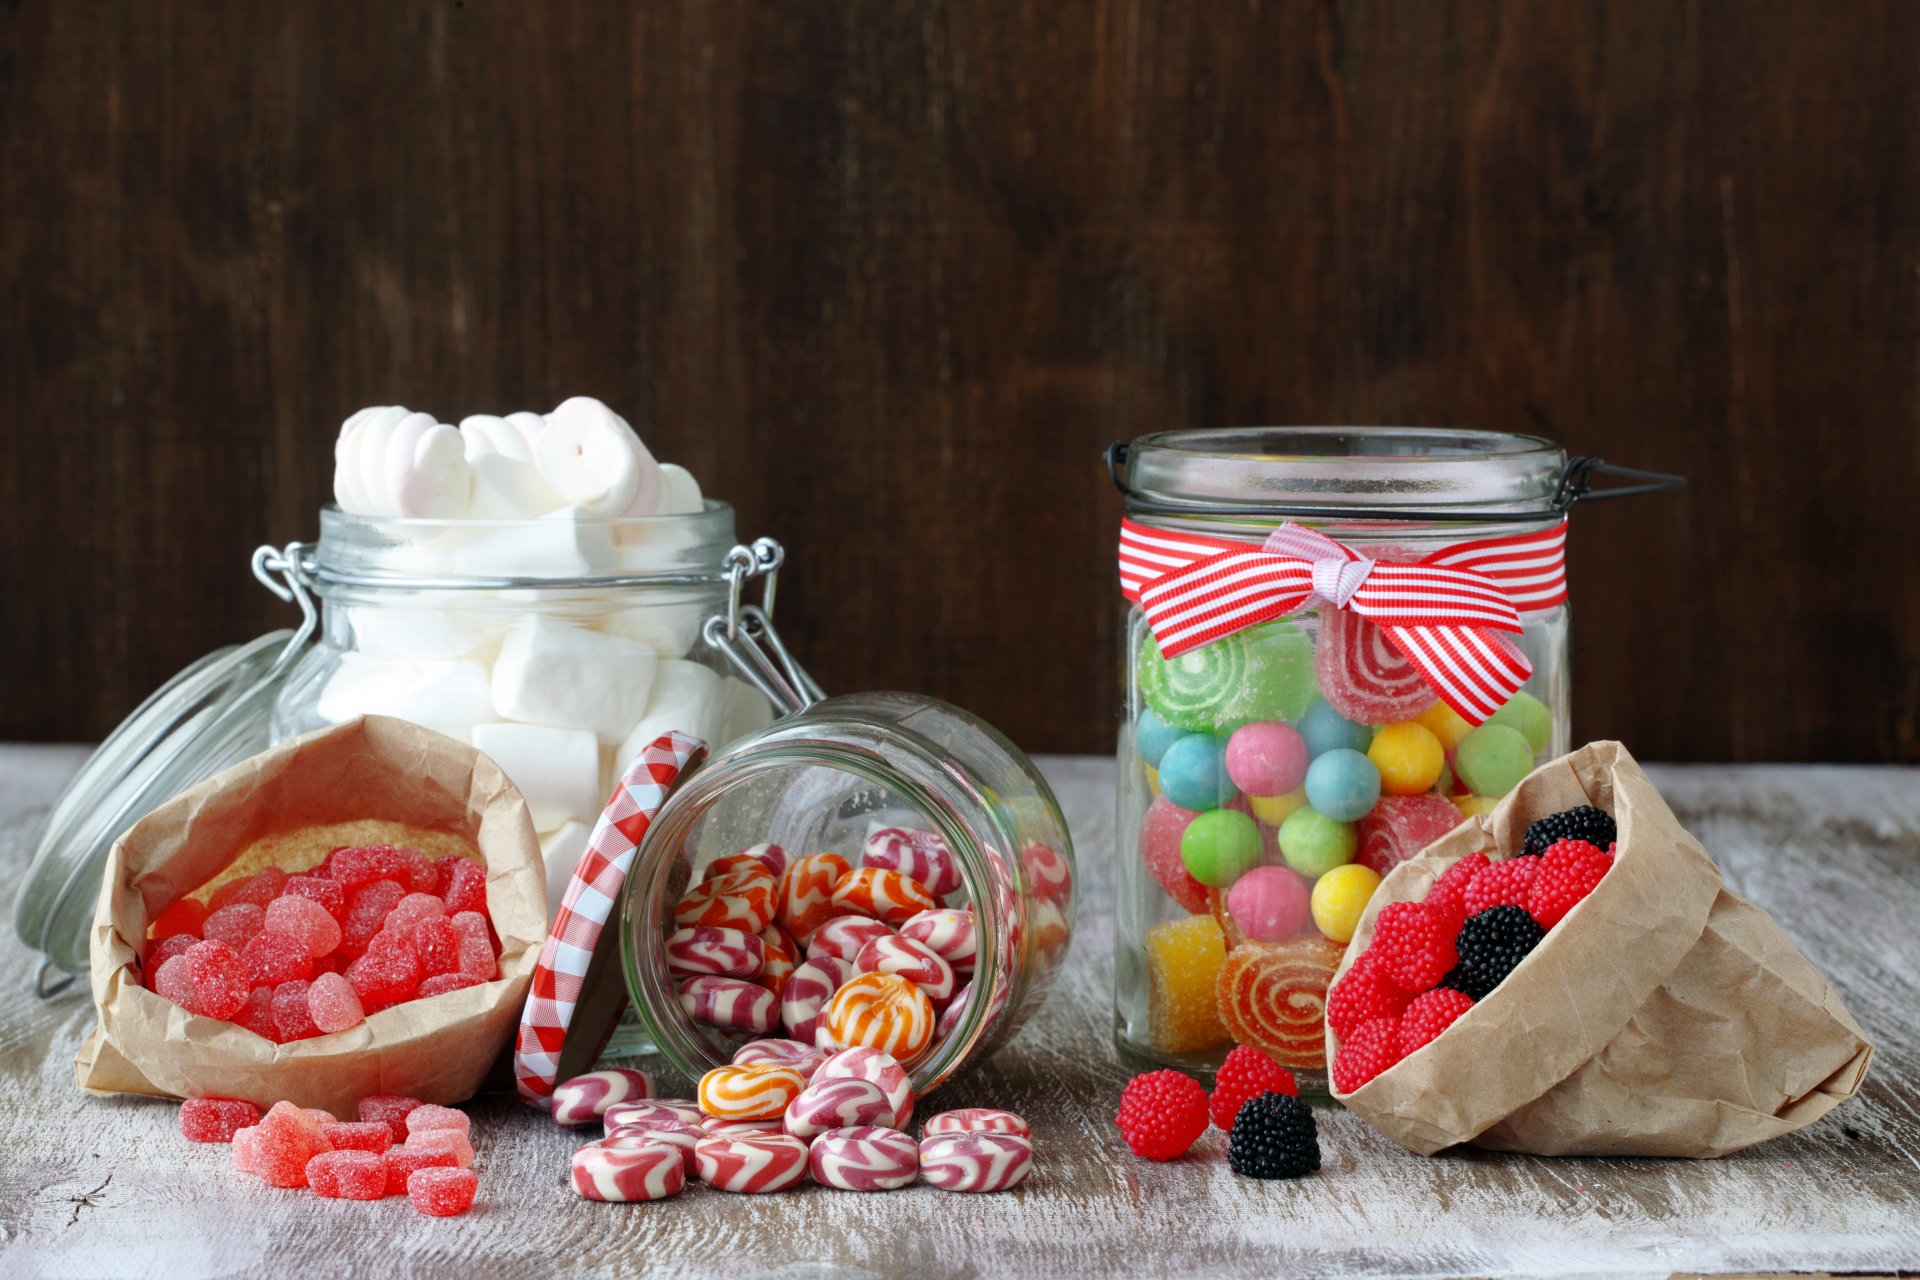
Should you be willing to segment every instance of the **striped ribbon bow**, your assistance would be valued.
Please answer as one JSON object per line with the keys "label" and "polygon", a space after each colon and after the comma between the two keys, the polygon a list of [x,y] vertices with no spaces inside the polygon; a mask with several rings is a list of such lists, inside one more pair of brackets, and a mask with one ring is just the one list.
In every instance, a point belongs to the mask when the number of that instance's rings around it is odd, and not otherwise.
{"label": "striped ribbon bow", "polygon": [[1275,530],[1260,548],[1230,540],[1152,528],[1127,520],[1121,525],[1120,564],[1123,591],[1140,605],[1164,657],[1171,658],[1265,621],[1315,606],[1349,610],[1372,621],[1436,694],[1472,725],[1482,723],[1517,691],[1533,670],[1528,659],[1503,633],[1521,631],[1520,612],[1551,608],[1566,600],[1564,565],[1565,522],[1537,533],[1459,544],[1412,563],[1370,559],[1325,535],[1290,522]]}

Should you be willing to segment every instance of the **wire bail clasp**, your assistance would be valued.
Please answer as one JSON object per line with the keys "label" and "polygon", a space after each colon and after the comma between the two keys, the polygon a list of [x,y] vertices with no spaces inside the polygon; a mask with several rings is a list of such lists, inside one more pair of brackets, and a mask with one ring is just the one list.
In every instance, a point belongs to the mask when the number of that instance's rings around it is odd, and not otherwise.
{"label": "wire bail clasp", "polygon": [[302,615],[301,622],[276,660],[267,678],[274,678],[294,660],[317,630],[319,617],[308,587],[311,572],[307,559],[310,545],[296,540],[279,549],[269,544],[257,547],[251,558],[252,572],[258,581],[282,601],[297,605]]}
{"label": "wire bail clasp", "polygon": [[[705,640],[725,656],[742,677],[768,697],[780,715],[794,714],[826,698],[822,689],[788,651],[772,622],[779,568],[784,564],[784,548],[772,538],[758,538],[751,546],[737,545],[728,552],[721,565],[728,581],[728,612],[710,617],[702,629]],[[745,586],[756,577],[764,580],[759,605],[746,602]]]}

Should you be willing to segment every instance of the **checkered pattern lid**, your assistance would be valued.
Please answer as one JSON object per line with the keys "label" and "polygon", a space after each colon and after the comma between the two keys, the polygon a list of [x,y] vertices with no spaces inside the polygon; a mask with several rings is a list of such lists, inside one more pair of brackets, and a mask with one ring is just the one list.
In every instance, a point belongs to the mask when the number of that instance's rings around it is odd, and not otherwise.
{"label": "checkered pattern lid", "polygon": [[578,1007],[590,961],[622,889],[639,843],[678,779],[701,760],[706,751],[703,741],[674,731],[645,748],[620,779],[594,829],[570,881],[535,968],[515,1047],[514,1070],[518,1092],[530,1104],[549,1110],[563,1050]]}

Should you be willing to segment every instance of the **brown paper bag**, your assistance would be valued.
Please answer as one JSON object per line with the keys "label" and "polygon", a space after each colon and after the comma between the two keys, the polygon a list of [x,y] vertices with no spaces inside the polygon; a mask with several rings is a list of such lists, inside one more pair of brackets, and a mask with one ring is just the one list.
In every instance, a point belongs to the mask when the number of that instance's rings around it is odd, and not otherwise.
{"label": "brown paper bag", "polygon": [[[288,741],[188,790],[146,816],[116,841],[107,865],[90,941],[92,992],[100,1023],[75,1058],[76,1080],[87,1093],[241,1097],[264,1107],[281,1099],[351,1117],[359,1099],[370,1094],[403,1094],[442,1104],[470,1098],[514,1032],[546,929],[545,879],[539,846],[525,802],[500,768],[468,745],[397,719],[370,716]],[[489,912],[501,945],[498,980],[379,1011],[347,1031],[278,1045],[230,1023],[196,1016],[141,986],[139,957],[150,919],[178,898],[220,879],[243,849],[283,832],[377,818],[445,833],[477,851],[486,864]]]}
{"label": "brown paper bag", "polygon": [[[1432,1042],[1340,1101],[1400,1144],[1426,1155],[1458,1143],[1544,1155],[1719,1156],[1807,1125],[1858,1091],[1873,1053],[1861,1030],[1827,984],[1765,912],[1724,888],[1717,868],[1620,743],[1600,742],[1538,768],[1489,814],[1464,824],[1389,874],[1364,913],[1336,980],[1368,946],[1378,912],[1389,903],[1421,900],[1445,868],[1476,849],[1497,858],[1519,850],[1527,824],[1549,814],[1590,803],[1613,814],[1620,830],[1615,866],[1503,983]],[[1329,1027],[1326,1046],[1330,1062],[1339,1042]]]}

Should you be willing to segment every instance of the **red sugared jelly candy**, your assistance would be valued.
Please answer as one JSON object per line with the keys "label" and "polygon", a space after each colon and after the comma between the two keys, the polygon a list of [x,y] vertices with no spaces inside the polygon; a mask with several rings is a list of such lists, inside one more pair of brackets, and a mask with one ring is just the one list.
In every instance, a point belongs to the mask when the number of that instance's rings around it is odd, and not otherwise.
{"label": "red sugared jelly candy", "polygon": [[305,980],[292,980],[274,987],[270,1007],[278,1042],[285,1043],[321,1034],[311,1015],[309,1004],[310,983]]}
{"label": "red sugared jelly candy", "polygon": [[316,1155],[328,1149],[320,1123],[290,1102],[283,1101],[275,1104],[256,1128],[252,1154],[255,1172],[270,1185],[288,1188],[306,1186],[306,1164]]}
{"label": "red sugared jelly candy", "polygon": [[350,982],[340,974],[328,973],[317,976],[312,982],[307,993],[309,1013],[318,1030],[326,1034],[345,1030],[360,1023],[365,1017],[364,1005]]}
{"label": "red sugared jelly candy", "polygon": [[271,1006],[273,989],[271,985],[261,984],[252,988],[246,1002],[231,1020],[234,1024],[252,1032],[260,1037],[278,1042],[279,1038],[272,1015]]}
{"label": "red sugared jelly candy", "polygon": [[417,989],[416,998],[422,999],[434,997],[470,987],[483,985],[483,979],[464,973],[456,972],[430,977],[422,980]]}
{"label": "red sugared jelly candy", "polygon": [[378,1200],[386,1194],[387,1175],[385,1163],[381,1155],[358,1149],[336,1150],[319,1153],[310,1159],[305,1170],[307,1181],[314,1192],[322,1197],[361,1200]]}
{"label": "red sugared jelly candy", "polygon": [[477,1177],[470,1169],[429,1167],[417,1170],[408,1177],[406,1187],[409,1200],[416,1211],[429,1216],[455,1216],[466,1212],[473,1203],[477,1188]]}
{"label": "red sugared jelly candy", "polygon": [[[421,972],[426,978],[456,972],[460,967],[460,946],[461,936],[451,921],[443,915],[434,915],[420,920],[413,926],[412,933],[414,949],[419,959]],[[441,905],[438,899],[431,899],[437,907]]]}
{"label": "red sugared jelly candy", "polygon": [[201,939],[190,933],[175,934],[148,945],[144,962],[148,988],[158,990],[153,980],[161,966],[174,957],[183,954]]}
{"label": "red sugared jelly candy", "polygon": [[322,903],[296,894],[286,894],[268,904],[265,913],[265,927],[267,932],[277,932],[298,938],[314,958],[333,952],[342,939],[342,927]]}
{"label": "red sugared jelly candy", "polygon": [[440,895],[444,901],[446,912],[450,915],[465,911],[486,912],[486,872],[478,862],[462,857],[449,857],[441,860],[442,873]]}
{"label": "red sugared jelly candy", "polygon": [[407,1137],[406,1117],[412,1110],[423,1104],[418,1098],[402,1095],[368,1095],[360,1100],[357,1107],[357,1116],[362,1121],[386,1123],[396,1142],[402,1141]]}
{"label": "red sugared jelly candy", "polygon": [[156,941],[182,934],[199,935],[210,908],[204,903],[192,898],[181,898],[170,905],[157,915],[149,926],[149,938]]}
{"label": "red sugared jelly candy", "polygon": [[298,937],[270,929],[264,929],[249,940],[241,950],[241,959],[249,980],[256,985],[276,986],[283,982],[309,978],[313,971],[313,958],[306,943]]}
{"label": "red sugared jelly candy", "polygon": [[264,928],[264,907],[251,902],[237,902],[214,909],[203,924],[202,935],[205,939],[220,941],[237,951]]}
{"label": "red sugared jelly candy", "polygon": [[335,1150],[353,1150],[382,1155],[391,1148],[395,1140],[393,1132],[385,1122],[376,1120],[338,1121],[321,1125],[323,1134]]}
{"label": "red sugared jelly candy", "polygon": [[349,959],[358,957],[381,930],[388,914],[406,894],[400,883],[389,880],[374,880],[350,893],[340,949]]}
{"label": "red sugared jelly candy", "polygon": [[282,897],[301,897],[315,902],[323,908],[338,922],[344,920],[347,909],[347,890],[339,882],[320,874],[295,875],[288,880]]}
{"label": "red sugared jelly candy", "polygon": [[397,1147],[389,1150],[383,1157],[387,1172],[387,1195],[406,1194],[408,1181],[415,1172],[429,1168],[457,1168],[453,1152],[446,1150]]}
{"label": "red sugared jelly candy", "polygon": [[206,1143],[231,1143],[235,1131],[258,1123],[261,1117],[258,1107],[245,1100],[211,1097],[187,1099],[181,1106],[179,1120],[181,1133],[190,1141]]}

